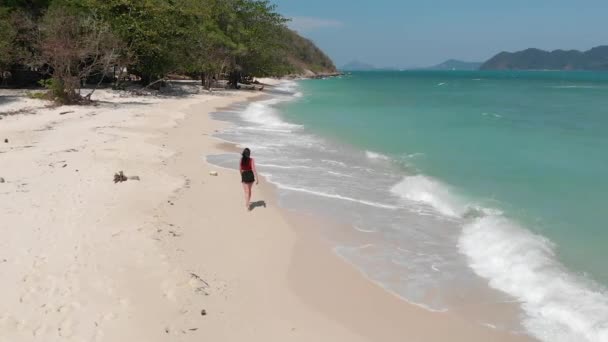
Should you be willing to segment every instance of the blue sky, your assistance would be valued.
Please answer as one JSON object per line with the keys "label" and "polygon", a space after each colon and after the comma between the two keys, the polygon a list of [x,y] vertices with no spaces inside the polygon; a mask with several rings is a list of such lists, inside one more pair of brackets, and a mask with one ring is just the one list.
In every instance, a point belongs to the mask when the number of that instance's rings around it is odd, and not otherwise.
{"label": "blue sky", "polygon": [[278,7],[278,12],[294,20],[288,25],[315,42],[340,66],[355,59],[382,67],[405,67],[434,65],[451,58],[469,61],[484,61],[500,51],[514,51],[532,47],[551,50],[560,48],[585,50],[598,45],[608,45],[608,0],[485,0],[431,0],[421,1],[373,0],[272,0]]}

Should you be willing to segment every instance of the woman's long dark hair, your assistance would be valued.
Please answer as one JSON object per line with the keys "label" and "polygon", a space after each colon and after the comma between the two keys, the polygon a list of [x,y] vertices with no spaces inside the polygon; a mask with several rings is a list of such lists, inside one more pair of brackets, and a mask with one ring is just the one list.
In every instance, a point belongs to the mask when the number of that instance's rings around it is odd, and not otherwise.
{"label": "woman's long dark hair", "polygon": [[242,167],[247,167],[245,166],[249,165],[250,157],[250,150],[249,148],[245,148],[242,153],[241,164]]}

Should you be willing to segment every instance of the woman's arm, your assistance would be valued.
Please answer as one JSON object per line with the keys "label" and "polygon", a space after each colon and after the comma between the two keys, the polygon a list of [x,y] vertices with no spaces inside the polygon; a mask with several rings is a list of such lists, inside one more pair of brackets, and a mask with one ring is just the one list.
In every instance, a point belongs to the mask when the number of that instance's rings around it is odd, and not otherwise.
{"label": "woman's arm", "polygon": [[252,169],[254,173],[256,182],[256,185],[259,184],[259,179],[254,159],[251,159],[251,163]]}

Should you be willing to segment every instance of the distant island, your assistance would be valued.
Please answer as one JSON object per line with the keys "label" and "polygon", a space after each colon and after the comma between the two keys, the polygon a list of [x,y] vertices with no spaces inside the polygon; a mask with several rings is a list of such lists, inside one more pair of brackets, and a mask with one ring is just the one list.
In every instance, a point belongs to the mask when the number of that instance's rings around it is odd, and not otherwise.
{"label": "distant island", "polygon": [[[500,52],[485,62],[470,62],[453,59],[446,60],[445,62],[430,67],[412,68],[405,68],[405,70],[516,70],[608,70],[608,45],[598,46],[586,51],[570,50],[560,50],[546,51],[534,48],[529,48],[525,50],[514,52]],[[378,68],[373,65],[356,60],[342,66],[339,70],[348,71],[395,70],[404,70],[396,68]]]}
{"label": "distant island", "polygon": [[370,64],[365,63],[357,60],[354,60],[344,65],[340,68],[340,70],[347,71],[363,71],[376,70],[376,67]]}
{"label": "distant island", "polygon": [[429,70],[478,70],[482,64],[482,62],[469,62],[452,59],[448,60],[435,66],[428,67],[422,69]]}
{"label": "distant island", "polygon": [[608,46],[599,46],[583,52],[576,50],[555,50],[551,52],[533,48],[511,53],[509,52],[502,52],[496,55],[481,65],[480,70],[608,70]]}

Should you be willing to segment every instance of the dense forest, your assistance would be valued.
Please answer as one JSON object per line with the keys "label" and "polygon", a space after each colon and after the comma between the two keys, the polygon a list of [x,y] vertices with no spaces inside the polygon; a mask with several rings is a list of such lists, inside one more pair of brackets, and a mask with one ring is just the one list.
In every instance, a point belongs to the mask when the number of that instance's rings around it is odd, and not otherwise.
{"label": "dense forest", "polygon": [[282,76],[290,74],[331,73],[336,70],[330,59],[310,41],[287,28],[287,19],[275,11],[275,6],[265,0],[0,0],[0,82],[5,85],[25,86],[37,83],[49,88],[49,97],[62,102],[71,103],[87,100],[79,93],[83,84],[99,84],[111,81],[115,87],[122,87],[127,80],[135,80],[146,86],[160,87],[168,75],[184,75],[201,80],[203,86],[210,87],[213,79],[226,78],[231,86],[238,87],[238,83],[253,76]]}

